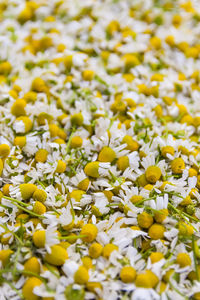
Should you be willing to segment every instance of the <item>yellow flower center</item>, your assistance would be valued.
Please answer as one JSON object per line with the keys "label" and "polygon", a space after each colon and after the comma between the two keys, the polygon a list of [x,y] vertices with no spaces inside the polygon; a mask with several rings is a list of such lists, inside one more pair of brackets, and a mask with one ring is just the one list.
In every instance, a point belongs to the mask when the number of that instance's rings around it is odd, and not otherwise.
{"label": "yellow flower center", "polygon": [[39,300],[40,297],[36,295],[33,291],[36,286],[40,286],[42,283],[42,281],[36,277],[31,277],[27,279],[22,289],[22,293],[25,299],[28,300]]}
{"label": "yellow flower center", "polygon": [[10,151],[10,149],[9,145],[5,144],[1,144],[0,147],[0,156],[1,158],[5,158],[9,155]]}
{"label": "yellow flower center", "polygon": [[67,258],[68,260],[68,254],[66,250],[62,247],[58,245],[53,245],[51,248],[51,253],[46,253],[45,258],[46,261],[51,264],[56,266],[60,266],[64,264],[66,260]]}
{"label": "yellow flower center", "polygon": [[160,168],[156,166],[149,166],[146,170],[145,174],[147,181],[151,183],[152,184],[156,183],[160,178],[162,174]]}
{"label": "yellow flower center", "polygon": [[90,242],[94,241],[96,237],[98,232],[97,227],[93,224],[87,224],[83,226],[80,234],[86,236],[81,239],[85,242]]}
{"label": "yellow flower center", "polygon": [[129,283],[133,282],[136,276],[136,270],[132,267],[130,266],[126,266],[121,269],[120,276],[121,280],[125,283]]}
{"label": "yellow flower center", "polygon": [[89,278],[88,270],[83,266],[80,266],[76,272],[75,271],[74,277],[74,281],[78,284],[86,284],[88,282]]}
{"label": "yellow flower center", "polygon": [[110,162],[112,163],[116,157],[116,155],[113,149],[109,147],[105,146],[106,147],[103,147],[99,154],[98,159],[101,162]]}
{"label": "yellow flower center", "polygon": [[89,255],[93,258],[97,258],[101,255],[103,248],[104,247],[100,244],[98,243],[94,243],[90,246],[89,251]]}
{"label": "yellow flower center", "polygon": [[98,178],[99,176],[99,170],[98,172],[99,166],[99,162],[95,161],[93,162],[91,162],[86,165],[84,169],[85,174],[88,176],[95,177],[93,178]]}
{"label": "yellow flower center", "polygon": [[182,173],[185,168],[185,163],[183,159],[181,158],[175,158],[171,163],[171,168],[173,173],[176,174],[182,174]]}
{"label": "yellow flower center", "polygon": [[153,224],[149,229],[148,233],[150,237],[151,238],[156,240],[158,239],[162,239],[164,237],[165,227],[163,225],[159,224]]}

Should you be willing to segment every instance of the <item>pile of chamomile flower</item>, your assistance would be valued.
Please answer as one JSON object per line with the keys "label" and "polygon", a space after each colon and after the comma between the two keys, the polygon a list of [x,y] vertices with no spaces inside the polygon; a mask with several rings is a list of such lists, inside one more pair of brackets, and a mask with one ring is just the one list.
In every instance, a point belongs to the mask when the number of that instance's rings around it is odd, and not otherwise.
{"label": "pile of chamomile flower", "polygon": [[200,299],[200,93],[200,2],[195,0],[47,0],[0,0],[0,258],[0,299],[5,300],[96,300],[137,300]]}

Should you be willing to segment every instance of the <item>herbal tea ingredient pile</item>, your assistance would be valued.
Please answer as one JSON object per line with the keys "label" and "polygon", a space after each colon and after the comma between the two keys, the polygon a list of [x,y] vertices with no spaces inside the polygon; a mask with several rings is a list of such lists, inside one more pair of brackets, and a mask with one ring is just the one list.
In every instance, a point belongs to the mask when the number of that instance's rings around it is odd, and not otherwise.
{"label": "herbal tea ingredient pile", "polygon": [[200,23],[200,3],[196,1],[152,1],[70,0],[66,1],[50,0],[33,1],[1,0],[0,7],[0,187],[0,291],[1,299],[47,300],[52,299],[109,299],[200,299],[200,205],[200,177],[199,173],[200,153],[199,141],[200,125],[200,45],[199,41]]}

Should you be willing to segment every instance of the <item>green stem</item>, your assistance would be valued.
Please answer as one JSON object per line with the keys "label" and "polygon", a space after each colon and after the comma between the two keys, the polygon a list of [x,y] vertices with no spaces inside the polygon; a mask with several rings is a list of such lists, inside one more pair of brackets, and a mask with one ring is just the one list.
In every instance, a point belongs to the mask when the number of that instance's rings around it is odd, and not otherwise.
{"label": "green stem", "polygon": [[68,240],[72,240],[82,238],[87,237],[87,235],[80,235],[74,236],[76,235],[72,236],[63,236],[59,237],[58,235],[58,239],[60,239],[63,240],[61,239]]}
{"label": "green stem", "polygon": [[17,207],[25,211],[31,215],[35,216],[36,217],[44,219],[45,217],[36,213],[33,212],[27,209],[20,206],[21,205],[16,205]]}
{"label": "green stem", "polygon": [[13,277],[15,277],[17,269],[16,269],[19,256],[21,248],[20,246],[19,248],[18,246],[16,255],[13,268],[12,273]]}
{"label": "green stem", "polygon": [[110,203],[112,204],[107,204],[106,207],[119,206],[122,204],[120,203]]}
{"label": "green stem", "polygon": [[[169,202],[168,205],[170,207],[180,215],[188,224],[192,226],[195,231],[197,231],[195,227],[190,223],[184,215],[186,215],[188,218],[195,219],[193,218],[189,215],[185,213],[184,214],[183,216],[183,212],[182,212],[175,207]],[[195,221],[197,221],[196,218]]]}
{"label": "green stem", "polygon": [[143,199],[135,203],[134,205],[137,206],[147,201],[156,199],[156,196],[154,196],[149,198]]}
{"label": "green stem", "polygon": [[110,174],[112,179],[114,182],[118,180],[118,179],[109,169],[109,174]]}
{"label": "green stem", "polygon": [[49,271],[53,274],[58,278],[60,278],[60,277],[55,271],[52,267],[52,266],[47,263],[45,263],[45,265]]}
{"label": "green stem", "polygon": [[30,206],[28,205],[30,204],[27,204],[21,201],[10,197],[4,196],[3,197],[3,198],[9,200],[13,202],[15,202],[26,207]]}
{"label": "green stem", "polygon": [[194,260],[195,268],[198,282],[199,281],[200,281],[199,273],[197,259],[195,249],[195,242],[194,235],[192,235],[192,247]]}
{"label": "green stem", "polygon": [[183,297],[185,298],[183,299],[188,299],[188,297],[187,297],[178,290],[171,282],[170,280],[169,283],[170,287],[174,290],[180,295]]}
{"label": "green stem", "polygon": [[16,288],[10,281],[4,278],[4,282],[6,282],[17,294],[20,298],[21,299],[26,299],[24,297]]}
{"label": "green stem", "polygon": [[43,183],[41,181],[37,180],[36,182],[44,189],[45,189],[45,187]]}
{"label": "green stem", "polygon": [[69,137],[66,147],[66,156],[68,154],[70,147],[71,142],[75,129],[73,126],[72,131]]}
{"label": "green stem", "polygon": [[[29,214],[34,216],[40,218],[44,219],[45,217],[36,213],[33,212],[20,205],[13,201],[11,202],[17,206],[15,207],[17,207],[22,210],[28,213]],[[12,199],[11,197],[10,199],[8,199],[8,200],[12,201],[11,198]],[[10,197],[6,197],[8,198]]]}
{"label": "green stem", "polygon": [[38,274],[37,273],[25,270],[21,270],[23,271],[18,271],[20,272],[24,275],[31,276],[35,277],[41,280],[42,282],[46,282],[48,280],[44,278]]}

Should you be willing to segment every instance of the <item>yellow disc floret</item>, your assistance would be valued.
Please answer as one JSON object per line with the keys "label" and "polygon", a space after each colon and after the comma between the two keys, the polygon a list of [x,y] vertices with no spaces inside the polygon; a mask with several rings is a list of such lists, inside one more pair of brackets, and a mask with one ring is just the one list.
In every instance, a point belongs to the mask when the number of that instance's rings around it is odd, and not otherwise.
{"label": "yellow disc floret", "polygon": [[109,258],[111,253],[116,250],[117,252],[118,250],[118,246],[117,246],[113,244],[109,243],[110,244],[106,244],[103,249],[103,254],[102,252],[103,257],[108,259]]}
{"label": "yellow disc floret", "polygon": [[81,113],[76,113],[71,116],[71,121],[72,125],[82,126],[82,125],[84,121],[82,113],[80,112]]}
{"label": "yellow disc floret", "polygon": [[22,10],[18,16],[18,21],[23,24],[24,23],[33,18],[34,13],[31,8],[32,7],[30,7],[27,5],[26,5],[23,10]]}
{"label": "yellow disc floret", "polygon": [[19,148],[23,148],[26,144],[26,136],[16,136],[14,140],[14,144],[15,146],[19,146]]}
{"label": "yellow disc floret", "polygon": [[6,76],[11,72],[12,68],[11,64],[7,61],[3,61],[5,62],[1,62],[0,65],[0,75],[4,75]]}
{"label": "yellow disc floret", "polygon": [[153,288],[158,284],[159,280],[157,276],[151,271],[150,270],[146,270],[145,273],[139,274],[136,276],[135,285],[138,287],[149,288]]}
{"label": "yellow disc floret", "polygon": [[4,195],[6,196],[10,196],[10,186],[13,186],[10,184],[6,184],[4,185],[2,190]]}
{"label": "yellow disc floret", "polygon": [[83,264],[84,267],[88,270],[92,268],[93,264],[92,265],[92,260],[89,256],[85,256],[81,258],[81,260]]}
{"label": "yellow disc floret", "polygon": [[98,231],[97,227],[93,224],[87,224],[83,226],[80,234],[86,236],[81,239],[85,242],[90,242],[94,241],[97,235]]}
{"label": "yellow disc floret", "polygon": [[70,147],[73,148],[80,148],[82,145],[83,141],[81,137],[79,136],[73,136],[71,140]]}
{"label": "yellow disc floret", "polygon": [[82,74],[83,78],[85,81],[89,81],[93,80],[94,76],[94,71],[90,70],[84,70]]}
{"label": "yellow disc floret", "polygon": [[94,257],[94,259],[99,257],[101,255],[103,248],[104,247],[100,244],[98,243],[94,243],[90,246],[89,250],[89,254],[93,259]]}
{"label": "yellow disc floret", "polygon": [[133,195],[129,200],[134,204],[140,201],[142,201],[143,197],[140,195]]}
{"label": "yellow disc floret", "polygon": [[188,176],[190,177],[197,176],[198,173],[196,169],[194,168],[190,168],[188,171]]}
{"label": "yellow disc floret", "polygon": [[25,116],[19,116],[21,117],[17,117],[15,122],[20,122],[22,121],[24,125],[24,129],[23,131],[24,133],[28,133],[32,128],[33,125],[31,119],[29,117]]}
{"label": "yellow disc floret", "polygon": [[153,48],[157,50],[161,48],[161,39],[159,37],[155,36],[151,38],[150,39],[150,44],[151,48]]}
{"label": "yellow disc floret", "polygon": [[34,291],[33,291],[36,286],[40,286],[42,283],[42,282],[39,278],[35,277],[31,277],[27,279],[22,289],[22,293],[24,298],[26,299],[24,300],[38,300],[41,298],[35,294]]}
{"label": "yellow disc floret", "polygon": [[24,266],[24,270],[27,271],[28,271],[39,274],[40,272],[40,264],[37,258],[35,257],[33,257],[29,259],[25,262]]}
{"label": "yellow disc floret", "polygon": [[102,286],[100,282],[96,282],[92,281],[91,282],[87,282],[86,285],[87,289],[92,292],[95,293],[96,289],[100,289],[101,291],[102,287]]}
{"label": "yellow disc floret", "polygon": [[158,262],[159,261],[164,258],[164,255],[160,252],[152,252],[150,256],[151,262],[154,263]]}
{"label": "yellow disc floret", "polygon": [[60,173],[64,173],[66,169],[67,165],[65,164],[67,163],[61,160],[58,160],[57,165],[55,172]]}
{"label": "yellow disc floret", "polygon": [[39,189],[35,189],[37,190],[33,193],[33,199],[37,201],[44,202],[45,202],[45,201],[47,197],[47,193],[43,190]]}
{"label": "yellow disc floret", "polygon": [[126,149],[132,151],[137,151],[139,149],[139,145],[137,141],[134,140],[131,136],[127,135],[123,138],[122,142],[127,144],[127,145]]}
{"label": "yellow disc floret", "polygon": [[49,124],[49,130],[51,137],[57,137],[58,136],[59,128],[56,124]]}
{"label": "yellow disc floret", "polygon": [[33,194],[37,188],[37,186],[33,184],[27,183],[23,184],[20,184],[20,188],[21,194],[23,200],[27,200],[32,197]]}
{"label": "yellow disc floret", "polygon": [[47,159],[48,153],[49,152],[45,149],[40,149],[36,152],[35,157],[35,161],[38,162],[45,163]]}
{"label": "yellow disc floret", "polygon": [[128,156],[124,156],[120,157],[117,161],[117,165],[119,169],[119,170],[124,171],[129,167],[129,160]]}
{"label": "yellow disc floret", "polygon": [[139,214],[137,218],[138,224],[141,228],[149,228],[153,223],[153,217],[149,214],[145,212],[141,212],[143,213]]}
{"label": "yellow disc floret", "polygon": [[176,263],[180,265],[179,266],[183,268],[183,267],[190,266],[191,264],[191,260],[190,256],[186,253],[179,253],[176,258]]}
{"label": "yellow disc floret", "polygon": [[156,240],[158,239],[162,239],[164,237],[165,227],[163,225],[159,224],[154,224],[149,228],[148,233],[151,238]]}
{"label": "yellow disc floret", "polygon": [[80,201],[82,197],[85,193],[84,191],[80,190],[73,190],[70,194],[70,198],[72,198],[76,200],[77,202],[81,202]]}
{"label": "yellow disc floret", "polygon": [[78,189],[85,191],[87,191],[89,187],[90,183],[90,180],[87,178],[86,178],[81,181],[79,183],[77,187],[78,187]]}
{"label": "yellow disc floret", "polygon": [[44,248],[46,240],[46,237],[45,230],[36,230],[38,231],[34,232],[33,236],[33,240],[34,244],[37,248]]}
{"label": "yellow disc floret", "polygon": [[0,176],[1,176],[3,169],[3,162],[1,158],[0,159]]}
{"label": "yellow disc floret", "polygon": [[113,162],[116,157],[116,155],[113,149],[109,147],[105,146],[106,147],[103,147],[99,154],[98,159],[101,162]]}
{"label": "yellow disc floret", "polygon": [[6,144],[1,144],[0,147],[0,156],[1,158],[5,158],[9,155],[10,151],[10,146]]}
{"label": "yellow disc floret", "polygon": [[91,162],[86,165],[84,169],[84,171],[87,176],[92,176],[90,177],[98,178],[100,176],[99,173],[99,162],[95,161],[93,162]]}
{"label": "yellow disc floret", "polygon": [[43,205],[40,201],[36,201],[34,205],[33,206],[33,212],[34,212],[40,215],[44,214],[46,212],[46,208],[45,205]]}
{"label": "yellow disc floret", "polygon": [[8,249],[2,249],[4,250],[0,250],[0,260],[2,263],[4,267],[9,261],[10,257],[13,252],[12,250]]}
{"label": "yellow disc floret", "polygon": [[125,69],[126,71],[130,69],[135,67],[136,66],[140,64],[140,62],[138,58],[135,54],[130,54],[128,53],[122,56],[122,60],[124,61]]}
{"label": "yellow disc floret", "polygon": [[41,78],[39,77],[37,77],[33,80],[32,85],[32,90],[36,92],[41,93],[43,92],[46,93],[48,89],[47,88],[45,81]]}
{"label": "yellow disc floret", "polygon": [[155,221],[158,223],[163,223],[163,222],[166,218],[167,217],[169,212],[168,213],[168,209],[163,209],[156,211],[154,214]]}
{"label": "yellow disc floret", "polygon": [[66,260],[67,258],[68,260],[68,254],[66,250],[62,247],[58,245],[54,245],[52,246],[51,247],[51,253],[46,253],[45,258],[46,261],[51,264],[56,266],[60,266],[64,264]]}
{"label": "yellow disc floret", "polygon": [[186,236],[192,236],[194,232],[194,228],[190,225],[184,222],[179,222],[178,227],[179,231],[179,235]]}
{"label": "yellow disc floret", "polygon": [[121,280],[125,283],[129,283],[133,282],[136,276],[136,270],[132,267],[130,266],[126,266],[121,269],[120,276]]}
{"label": "yellow disc floret", "polygon": [[27,103],[32,102],[34,103],[36,101],[37,97],[37,93],[32,91],[28,91],[30,92],[25,93],[23,97],[23,98]]}
{"label": "yellow disc floret", "polygon": [[26,101],[23,99],[17,99],[13,104],[11,108],[11,113],[17,117],[21,116],[26,115],[25,107],[26,105]]}
{"label": "yellow disc floret", "polygon": [[151,183],[151,184],[155,184],[160,178],[162,174],[160,168],[157,166],[149,166],[146,170],[145,174],[147,181]]}
{"label": "yellow disc floret", "polygon": [[76,272],[75,271],[74,277],[74,281],[78,284],[86,284],[88,282],[89,278],[88,270],[83,266],[80,266]]}
{"label": "yellow disc floret", "polygon": [[162,147],[161,152],[162,156],[166,158],[167,158],[167,154],[169,154],[173,156],[175,151],[174,152],[174,148],[171,146],[164,146],[166,147]]}
{"label": "yellow disc floret", "polygon": [[171,163],[171,168],[173,173],[176,174],[182,174],[182,173],[185,168],[185,163],[183,159],[181,158],[175,158]]}

